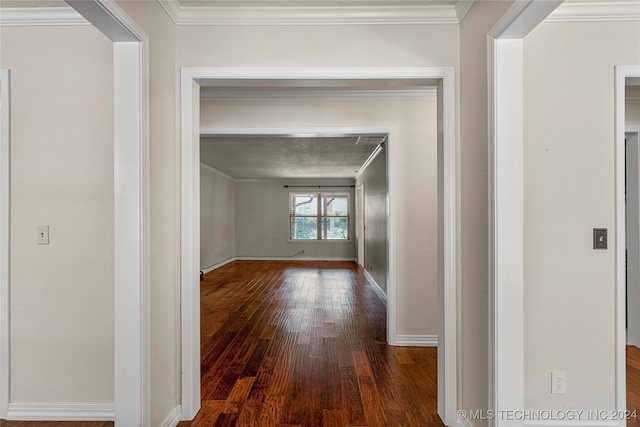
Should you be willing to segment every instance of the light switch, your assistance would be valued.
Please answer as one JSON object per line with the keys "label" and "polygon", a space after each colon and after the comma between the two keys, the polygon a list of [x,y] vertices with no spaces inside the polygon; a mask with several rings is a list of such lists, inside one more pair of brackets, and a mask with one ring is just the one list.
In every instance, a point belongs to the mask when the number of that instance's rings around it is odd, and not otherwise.
{"label": "light switch", "polygon": [[47,225],[41,225],[37,226],[37,244],[40,245],[48,245],[49,243],[49,226]]}
{"label": "light switch", "polygon": [[607,228],[593,228],[593,249],[607,249]]}

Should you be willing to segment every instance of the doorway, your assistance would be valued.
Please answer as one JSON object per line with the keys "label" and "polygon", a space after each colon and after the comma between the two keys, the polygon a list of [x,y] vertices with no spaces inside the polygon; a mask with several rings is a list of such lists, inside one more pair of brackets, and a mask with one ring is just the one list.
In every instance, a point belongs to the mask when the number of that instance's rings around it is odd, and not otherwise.
{"label": "doorway", "polygon": [[[308,85],[317,79],[337,85],[361,81],[370,82],[375,79],[399,83],[417,78],[438,88],[439,118],[439,131],[438,145],[442,160],[442,177],[438,184],[442,202],[439,228],[443,231],[439,247],[440,291],[442,296],[438,350],[439,365],[438,370],[438,388],[439,414],[447,424],[454,423],[456,415],[456,366],[457,268],[456,251],[457,231],[455,226],[457,185],[456,180],[455,97],[453,68],[391,69],[359,69],[355,71],[336,69],[221,69],[183,69],[181,87],[181,133],[182,217],[181,230],[182,252],[181,262],[182,328],[182,397],[183,419],[192,419],[199,409],[200,397],[199,331],[199,315],[200,301],[198,289],[199,275],[199,202],[196,197],[199,192],[199,145],[200,141],[199,106],[199,88],[202,83],[226,86],[233,82],[243,87],[258,82],[272,86]],[[389,253],[387,335],[391,345],[396,335],[396,298],[395,291],[396,267],[395,221],[396,211],[395,201],[391,195],[388,200],[389,210]],[[389,150],[390,194],[395,186],[395,153]]]}

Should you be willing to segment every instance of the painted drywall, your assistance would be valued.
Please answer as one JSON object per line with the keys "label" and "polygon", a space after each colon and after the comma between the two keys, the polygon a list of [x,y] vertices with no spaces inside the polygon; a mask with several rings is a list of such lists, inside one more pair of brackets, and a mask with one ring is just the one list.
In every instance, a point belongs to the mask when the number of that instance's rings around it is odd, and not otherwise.
{"label": "painted drywall", "polygon": [[[114,255],[113,122],[112,81],[113,59],[111,42],[91,26],[65,27],[0,27],[1,50],[0,67],[12,70],[11,239],[11,360],[11,403],[47,404],[60,402],[81,404],[112,403],[114,399]],[[50,245],[36,245],[36,229],[37,225],[49,225]]]}
{"label": "painted drywall", "polygon": [[[488,234],[488,152],[487,47],[487,33],[514,2],[510,1],[481,1],[475,2],[460,25],[460,96],[459,100],[460,134],[460,253],[460,282],[459,337],[460,347],[458,351],[459,367],[458,389],[460,394],[459,408],[467,411],[488,409],[488,323]],[[473,424],[478,426],[487,425],[487,420],[474,420]]]}
{"label": "painted drywall", "polygon": [[[524,161],[525,287],[525,404],[528,409],[587,409],[606,410],[615,408],[615,354],[614,315],[615,311],[614,126],[614,65],[640,64],[640,27],[637,22],[607,22],[542,23],[524,39],[524,95],[525,157]],[[550,394],[550,373],[553,369],[567,372],[567,394]],[[594,227],[609,228],[609,250],[592,250],[592,231]]]}
{"label": "painted drywall", "polygon": [[[343,186],[318,189],[317,185],[326,185],[326,183],[305,183],[304,185],[315,184],[316,187],[285,188],[285,185],[301,185],[292,180],[281,182],[236,182],[236,244],[238,257],[289,257],[297,259],[344,259],[351,260],[355,259],[355,247],[353,237],[348,241],[303,241],[297,242],[289,241],[290,226],[289,205],[289,196],[291,192],[325,191],[348,192],[350,199],[350,211],[355,213],[355,203],[353,182],[346,181]],[[350,221],[349,228],[349,236],[355,236],[354,221]],[[297,254],[304,249],[304,254]]]}
{"label": "painted drywall", "polygon": [[201,164],[200,169],[200,265],[203,270],[219,264],[235,256],[236,238],[235,232],[236,228],[235,219],[236,215],[235,206],[235,183],[209,166]]}
{"label": "painted drywall", "polygon": [[387,290],[388,255],[388,238],[387,227],[388,223],[387,204],[388,197],[387,184],[387,151],[385,146],[360,175],[356,183],[356,189],[364,184],[364,218],[365,230],[364,253],[364,266],[379,286],[386,294]]}
{"label": "painted drywall", "polygon": [[360,66],[385,67],[428,66],[456,66],[458,62],[458,25],[447,25],[299,25],[203,26],[191,25],[178,27],[178,65],[189,67],[223,67],[227,66],[250,67],[294,66],[299,67],[337,67]]}
{"label": "painted drywall", "polygon": [[158,2],[118,0],[118,4],[143,30],[149,38],[149,164],[150,218],[150,307],[151,341],[150,345],[151,425],[163,425],[164,421],[180,403],[181,375],[180,340],[180,284],[179,273],[180,251],[179,218],[179,157],[177,129],[178,117],[177,101],[178,73],[175,61],[176,53],[175,26]]}
{"label": "painted drywall", "polygon": [[[398,166],[396,198],[397,220],[397,298],[398,304],[397,333],[401,335],[436,335],[438,330],[437,269],[437,241],[426,236],[437,236],[437,167],[436,102],[424,100],[379,100],[355,101],[284,101],[262,102],[229,101],[223,102],[203,101],[201,107],[201,127],[299,127],[303,126],[326,127],[386,127],[395,128],[396,160]],[[238,239],[237,255],[244,255]]]}

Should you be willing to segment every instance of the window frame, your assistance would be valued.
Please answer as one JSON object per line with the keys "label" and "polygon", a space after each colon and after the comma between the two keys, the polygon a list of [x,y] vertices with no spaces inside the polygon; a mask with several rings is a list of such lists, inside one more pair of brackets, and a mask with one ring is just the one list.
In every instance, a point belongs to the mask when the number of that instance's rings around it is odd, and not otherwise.
{"label": "window frame", "polygon": [[[293,191],[289,193],[288,201],[289,219],[289,242],[347,242],[351,240],[350,226],[351,208],[351,193],[344,191]],[[315,218],[317,227],[316,238],[294,238],[292,223],[294,218]],[[324,221],[331,218],[342,218],[346,219],[346,239],[330,238],[323,238]],[[324,211],[323,198],[329,195],[333,195],[347,198],[347,210],[346,215],[326,215]],[[316,214],[300,214],[296,215],[293,203],[295,195],[307,195],[316,197]]]}

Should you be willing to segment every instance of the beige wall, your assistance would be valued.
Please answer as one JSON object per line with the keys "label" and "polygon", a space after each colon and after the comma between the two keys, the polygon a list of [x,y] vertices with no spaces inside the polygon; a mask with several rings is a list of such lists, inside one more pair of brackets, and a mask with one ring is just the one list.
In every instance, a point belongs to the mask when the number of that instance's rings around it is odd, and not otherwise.
{"label": "beige wall", "polygon": [[458,66],[458,25],[364,25],[258,26],[203,26],[189,25],[178,27],[178,65],[188,67],[229,67],[335,67],[358,66],[385,67],[429,66]]}
{"label": "beige wall", "polygon": [[236,215],[235,200],[236,186],[234,182],[208,166],[201,164],[200,169],[200,267],[204,270],[236,256]]}
{"label": "beige wall", "polygon": [[[436,129],[436,101],[394,101],[333,101],[297,102],[287,101],[265,102],[201,102],[201,127],[288,127],[312,126],[333,127],[394,127],[397,164],[397,265],[398,335],[436,335],[438,330],[437,267],[437,241],[426,236],[437,236]],[[238,242],[238,255],[242,255]]]}
{"label": "beige wall", "polygon": [[[640,27],[637,22],[608,22],[604,23],[543,23],[524,39],[525,190],[525,406],[531,409],[614,409],[615,405],[614,315],[615,311],[614,126],[614,65],[640,64]],[[553,369],[567,371],[567,394],[550,395],[550,373]],[[609,228],[609,251],[592,250],[592,230],[595,226]]]}
{"label": "beige wall", "polygon": [[118,4],[149,36],[150,101],[149,106],[150,133],[149,137],[150,207],[150,248],[151,376],[151,425],[160,425],[179,403],[181,383],[180,296],[179,263],[180,258],[179,213],[179,155],[177,130],[178,116],[177,102],[178,74],[176,67],[175,26],[157,2],[118,0]]}
{"label": "beige wall", "polygon": [[[459,408],[467,410],[487,409],[488,403],[488,279],[488,169],[487,64],[487,33],[510,7],[513,1],[476,0],[460,26],[460,96],[459,100],[460,152],[460,285],[460,347],[458,351],[460,376],[458,385],[460,396]],[[486,425],[486,421],[475,420],[475,425]]]}
{"label": "beige wall", "polygon": [[[283,257],[304,258],[341,259],[355,259],[354,236],[355,231],[352,220],[349,226],[349,233],[351,237],[348,242],[336,241],[321,241],[289,242],[290,225],[289,220],[289,196],[291,192],[319,191],[317,185],[327,185],[320,182],[316,183],[316,188],[285,188],[284,185],[301,185],[292,180],[283,182],[236,182],[236,236],[237,256],[242,257]],[[350,194],[350,211],[355,212],[354,188],[336,188],[320,190],[325,191],[346,192]],[[304,250],[304,255],[295,256],[300,250]],[[353,185],[348,180],[345,185]]]}
{"label": "beige wall", "polygon": [[[0,66],[12,71],[11,240],[11,403],[112,403],[114,398],[114,312],[113,161],[112,44],[92,26],[76,27],[1,27]],[[50,245],[36,245],[36,225],[50,225]]]}

